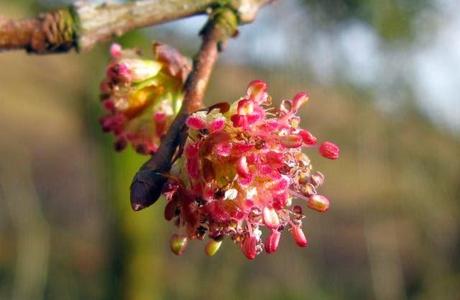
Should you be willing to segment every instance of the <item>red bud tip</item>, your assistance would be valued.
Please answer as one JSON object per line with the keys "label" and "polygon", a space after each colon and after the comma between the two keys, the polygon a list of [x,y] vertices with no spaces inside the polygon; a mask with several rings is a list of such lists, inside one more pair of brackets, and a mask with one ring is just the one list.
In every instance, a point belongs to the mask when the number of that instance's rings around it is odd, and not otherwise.
{"label": "red bud tip", "polygon": [[317,138],[310,132],[308,130],[302,129],[299,134],[300,134],[304,143],[305,144],[309,146],[315,145],[317,142]]}
{"label": "red bud tip", "polygon": [[309,99],[309,97],[307,93],[303,92],[296,94],[292,100],[292,110],[293,112],[297,112],[302,105],[306,103]]}
{"label": "red bud tip", "polygon": [[324,142],[320,145],[319,150],[320,153],[323,157],[334,160],[339,158],[339,156],[340,150],[338,146],[331,142],[325,141],[327,142]]}
{"label": "red bud tip", "polygon": [[110,49],[110,53],[113,58],[117,59],[121,58],[122,54],[122,49],[121,45],[115,43],[111,45]]}
{"label": "red bud tip", "polygon": [[306,238],[304,233],[300,227],[301,226],[293,226],[292,229],[291,233],[293,237],[294,240],[299,247],[306,247],[308,244],[308,242]]}
{"label": "red bud tip", "polygon": [[265,251],[270,254],[276,252],[276,251],[278,247],[281,235],[281,234],[282,233],[277,230],[273,230],[269,237],[267,239],[265,243]]}
{"label": "red bud tip", "polygon": [[257,254],[257,241],[256,237],[252,236],[248,236],[244,241],[242,245],[242,251],[243,253],[247,258],[251,260],[255,259],[255,258]]}
{"label": "red bud tip", "polygon": [[300,135],[296,135],[292,134],[294,135],[288,135],[282,136],[280,137],[280,141],[285,147],[290,148],[297,148],[301,146],[303,141],[302,137]]}

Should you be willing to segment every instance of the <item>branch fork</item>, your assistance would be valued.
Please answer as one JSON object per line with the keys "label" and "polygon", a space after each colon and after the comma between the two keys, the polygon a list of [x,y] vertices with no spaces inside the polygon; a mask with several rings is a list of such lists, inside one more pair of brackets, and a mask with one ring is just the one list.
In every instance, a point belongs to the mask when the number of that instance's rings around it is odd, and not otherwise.
{"label": "branch fork", "polygon": [[131,185],[131,205],[134,211],[138,211],[155,203],[161,194],[163,186],[167,180],[166,174],[171,168],[176,154],[180,155],[181,147],[184,143],[187,136],[187,131],[185,123],[190,114],[202,108],[202,100],[211,75],[212,70],[217,59],[219,51],[227,39],[235,35],[237,31],[238,19],[233,10],[225,7],[217,9],[211,16],[209,20],[201,32],[202,38],[202,45],[197,55],[194,60],[193,68],[184,85],[184,101],[182,107],[167,133],[158,150],[149,161],[146,162],[136,174]]}

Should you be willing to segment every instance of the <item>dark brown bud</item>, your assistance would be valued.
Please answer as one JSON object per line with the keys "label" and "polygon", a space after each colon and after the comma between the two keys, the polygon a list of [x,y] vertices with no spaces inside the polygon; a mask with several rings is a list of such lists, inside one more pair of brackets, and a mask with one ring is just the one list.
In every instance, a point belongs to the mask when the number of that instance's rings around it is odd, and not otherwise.
{"label": "dark brown bud", "polygon": [[140,170],[135,176],[131,185],[131,206],[134,211],[138,211],[147,207],[151,205],[157,201],[161,194],[163,186],[166,183],[167,179],[166,177],[154,170]]}

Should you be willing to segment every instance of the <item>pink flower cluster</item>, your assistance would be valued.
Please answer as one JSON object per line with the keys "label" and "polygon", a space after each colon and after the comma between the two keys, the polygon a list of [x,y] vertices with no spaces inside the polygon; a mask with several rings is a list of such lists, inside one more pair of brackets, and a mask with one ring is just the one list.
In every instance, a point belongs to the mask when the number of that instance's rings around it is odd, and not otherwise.
{"label": "pink flower cluster", "polygon": [[183,84],[191,68],[189,61],[176,50],[166,45],[157,43],[153,46],[155,60],[142,59],[135,50],[129,49],[125,50],[116,44],[112,45],[111,50],[112,61],[108,65],[105,78],[101,84],[102,102],[106,115],[101,118],[100,122],[104,131],[111,132],[116,136],[115,146],[116,150],[123,150],[129,142],[137,152],[144,154],[153,154],[156,150],[162,137],[167,131],[182,103],[183,96],[181,92]]}
{"label": "pink flower cluster", "polygon": [[[165,219],[174,221],[181,230],[171,238],[171,248],[174,253],[181,255],[190,239],[204,239],[207,235],[210,239],[204,251],[209,255],[216,253],[225,237],[229,238],[240,247],[247,259],[254,259],[260,252],[272,253],[277,250],[282,230],[290,231],[296,244],[301,247],[307,246],[307,240],[302,229],[303,210],[301,205],[294,203],[293,199],[300,199],[307,207],[323,213],[329,208],[329,200],[324,196],[317,193],[317,188],[325,181],[322,173],[313,171],[309,157],[301,151],[305,148],[316,147],[317,139],[308,131],[299,127],[300,119],[297,113],[302,104],[308,101],[307,93],[299,93],[291,100],[283,100],[278,110],[272,106],[265,81],[253,81],[249,85],[246,95],[231,105],[222,103],[192,114],[186,121],[189,131],[184,150],[183,158],[176,162],[164,192],[168,202],[165,208]],[[324,142],[319,147],[319,154],[330,159],[337,159],[339,155],[339,148],[331,142]],[[262,237],[264,231],[266,238]]]}

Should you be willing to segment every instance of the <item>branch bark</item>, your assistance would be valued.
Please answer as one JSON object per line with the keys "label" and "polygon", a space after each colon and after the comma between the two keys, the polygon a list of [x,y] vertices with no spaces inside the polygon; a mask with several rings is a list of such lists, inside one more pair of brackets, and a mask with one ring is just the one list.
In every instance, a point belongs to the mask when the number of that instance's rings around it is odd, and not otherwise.
{"label": "branch bark", "polygon": [[145,1],[137,1],[120,4],[110,3],[96,4],[90,4],[82,2],[78,3],[74,6],[75,15],[78,16],[79,26],[78,43],[79,49],[86,50],[92,48],[97,42],[111,39],[114,36],[119,36],[133,29],[158,24],[199,14],[203,14],[211,5],[216,4],[217,0],[147,0]]}
{"label": "branch bark", "polygon": [[202,32],[202,45],[194,61],[193,69],[184,86],[184,101],[180,111],[168,131],[157,152],[153,155],[151,159],[144,164],[135,176],[131,185],[131,205],[134,211],[138,211],[155,203],[161,194],[163,185],[167,182],[167,177],[163,176],[171,169],[174,155],[185,141],[187,134],[185,122],[189,115],[202,107],[202,100],[211,75],[212,70],[217,59],[219,50],[224,42],[236,33],[238,22],[237,18],[233,11],[228,9],[223,9],[215,14],[204,28]]}
{"label": "branch bark", "polygon": [[0,16],[0,50],[7,50],[24,49],[28,52],[32,52],[38,54],[51,53],[66,52],[77,46],[76,39],[75,22],[72,15],[69,10],[64,9],[43,14],[36,18],[17,21],[11,20],[6,20]]}
{"label": "branch bark", "polygon": [[134,2],[122,3],[113,3],[105,2],[101,4],[97,4],[81,1],[68,8],[42,14],[38,17],[24,20],[6,20],[0,16],[0,50],[24,49],[30,53],[44,54],[66,52],[74,48],[83,51],[91,49],[96,43],[110,39],[115,36],[119,36],[129,31],[139,28],[167,22],[199,14],[204,14],[211,8],[227,5],[237,12],[240,23],[248,23],[253,21],[258,10],[272,0],[139,0]]}

